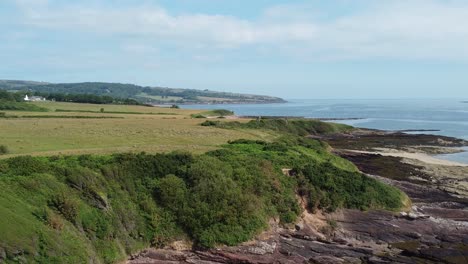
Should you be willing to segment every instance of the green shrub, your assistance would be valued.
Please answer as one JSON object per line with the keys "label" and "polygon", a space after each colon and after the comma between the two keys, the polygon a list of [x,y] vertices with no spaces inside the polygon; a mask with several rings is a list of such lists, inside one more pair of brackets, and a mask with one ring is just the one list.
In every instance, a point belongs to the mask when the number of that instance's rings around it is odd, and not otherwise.
{"label": "green shrub", "polygon": [[334,230],[338,228],[338,222],[337,224],[336,220],[327,220],[327,224]]}
{"label": "green shrub", "polygon": [[201,122],[201,126],[217,126],[219,123],[219,121],[214,121],[208,120],[206,121],[202,123]]}
{"label": "green shrub", "polygon": [[62,218],[55,213],[53,211],[46,207],[42,207],[34,212],[34,214],[38,219],[42,221],[47,225],[54,229],[59,231],[63,229],[64,225]]}
{"label": "green shrub", "polygon": [[0,155],[4,154],[8,154],[9,152],[9,151],[8,147],[4,145],[0,145]]}
{"label": "green shrub", "polygon": [[229,116],[234,115],[234,112],[229,110],[223,109],[215,109],[217,110],[213,110],[206,113],[208,113],[213,116],[215,115],[220,116]]}
{"label": "green shrub", "polygon": [[308,207],[312,211],[319,209],[323,209],[327,211],[332,212],[341,207],[365,210],[372,208],[381,208],[389,210],[396,210],[402,207],[403,194],[394,187],[387,186],[383,183],[357,172],[341,170],[330,163],[326,162],[321,164],[309,164],[304,167],[296,170],[301,174],[305,176],[306,182],[302,183],[302,187],[308,190],[307,194],[309,203]]}
{"label": "green shrub", "polygon": [[202,119],[207,117],[201,114],[192,114],[191,116],[192,118],[201,119]]}
{"label": "green shrub", "polygon": [[156,199],[160,202],[160,204],[169,210],[176,214],[182,213],[187,205],[188,199],[187,200],[188,191],[185,182],[180,178],[174,175],[168,175],[161,179],[157,184],[155,192]]}
{"label": "green shrub", "polygon": [[20,175],[27,176],[31,175],[35,173],[41,173],[49,171],[50,167],[48,163],[42,159],[29,156],[18,156],[7,160],[6,162],[9,168],[9,173],[16,175]]}
{"label": "green shrub", "polygon": [[78,202],[68,195],[64,193],[60,193],[55,195],[49,200],[49,206],[50,206],[56,210],[61,214],[65,217],[64,218],[73,223],[75,223],[78,215]]}
{"label": "green shrub", "polygon": [[191,117],[194,118],[201,118],[214,117],[223,118],[226,116],[230,116],[234,114],[234,112],[227,110],[221,109],[217,109],[219,110],[213,110],[204,112],[197,114],[192,114]]}
{"label": "green shrub", "polygon": [[265,151],[285,152],[289,150],[289,149],[287,145],[279,142],[272,142],[274,143],[266,144],[263,149]]}
{"label": "green shrub", "polygon": [[151,221],[152,229],[152,236],[150,241],[152,246],[158,248],[163,247],[172,241],[179,237],[183,236],[183,232],[180,226],[176,223],[176,218],[173,213],[171,213],[164,209],[160,209],[156,213],[152,215],[152,223]]}
{"label": "green shrub", "polygon": [[87,232],[89,237],[95,237],[103,240],[107,240],[111,237],[112,233],[112,229],[111,222],[107,215],[98,210],[94,208],[89,208],[83,211],[79,216],[80,222],[85,232]]}
{"label": "green shrub", "polygon": [[236,140],[232,140],[228,141],[228,144],[234,145],[237,144],[254,144],[267,145],[268,143],[264,141],[260,140],[256,140],[242,139],[238,139]]}

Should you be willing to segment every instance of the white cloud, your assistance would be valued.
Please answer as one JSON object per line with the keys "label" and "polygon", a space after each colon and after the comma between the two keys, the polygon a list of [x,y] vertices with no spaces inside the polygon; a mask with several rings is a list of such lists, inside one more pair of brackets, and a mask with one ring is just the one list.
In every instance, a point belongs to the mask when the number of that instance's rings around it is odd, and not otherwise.
{"label": "white cloud", "polygon": [[[326,11],[315,7],[313,2],[305,6],[285,5],[268,8],[255,19],[247,20],[235,16],[196,14],[173,15],[160,6],[146,5],[129,8],[118,8],[110,6],[81,6],[77,3],[58,7],[45,0],[37,1],[17,0],[24,16],[22,20],[25,25],[32,27],[109,35],[125,35],[134,36],[143,41],[156,39],[176,45],[180,48],[203,49],[210,50],[215,49],[256,48],[260,49],[266,46],[277,52],[309,59],[339,59],[362,58],[433,59],[468,59],[468,13],[468,3],[463,1],[423,0],[403,0],[367,1],[367,8],[343,15],[319,19]],[[142,43],[132,46],[140,50],[149,43]]]}

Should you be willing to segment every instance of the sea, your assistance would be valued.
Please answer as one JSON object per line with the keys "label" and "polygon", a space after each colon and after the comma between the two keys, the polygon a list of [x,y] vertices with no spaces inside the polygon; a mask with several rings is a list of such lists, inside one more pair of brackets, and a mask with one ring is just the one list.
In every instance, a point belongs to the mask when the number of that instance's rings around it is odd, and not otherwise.
{"label": "sea", "polygon": [[[331,118],[335,122],[365,128],[388,130],[435,130],[428,132],[407,132],[411,133],[429,133],[460,138],[468,140],[468,103],[460,99],[340,99],[290,99],[287,103],[269,104],[220,104],[198,105],[183,105],[182,108],[201,109],[226,109],[234,111],[236,115],[247,116],[292,116],[312,118]],[[438,155],[439,158],[468,164],[468,148],[465,148],[465,152],[450,154]]]}

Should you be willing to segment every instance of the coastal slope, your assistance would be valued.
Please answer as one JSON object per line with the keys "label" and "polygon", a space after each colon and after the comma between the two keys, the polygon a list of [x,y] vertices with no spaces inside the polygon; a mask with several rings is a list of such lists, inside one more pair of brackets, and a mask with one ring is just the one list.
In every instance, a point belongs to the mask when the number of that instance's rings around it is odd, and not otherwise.
{"label": "coastal slope", "polygon": [[[177,245],[192,252],[199,249],[206,254],[223,245],[233,247],[249,241],[269,230],[272,222],[282,229],[294,228],[304,212],[333,212],[345,208],[360,210],[382,209],[396,212],[407,206],[408,197],[397,189],[360,173],[353,164],[331,153],[327,144],[321,141],[300,136],[310,134],[318,135],[350,130],[348,126],[325,123],[314,120],[241,120],[233,122],[222,118],[214,119],[193,118],[200,130],[229,135],[236,130],[252,139],[233,139],[216,146],[210,151],[197,154],[184,151],[168,153],[123,153],[92,155],[44,155],[37,157],[18,155],[0,160],[0,187],[5,191],[0,194],[0,234],[0,258],[7,262],[72,262],[116,263],[149,247],[157,249],[169,248]],[[9,118],[10,112],[5,119],[12,122],[32,121],[40,119],[81,123],[80,115],[95,118],[95,113],[82,113],[56,112],[56,116],[46,117],[38,112],[36,118],[19,116]],[[144,124],[148,122],[138,114],[126,114],[137,123]],[[186,133],[176,127],[171,127],[172,134]],[[266,140],[257,137],[263,134],[277,135]],[[190,119],[178,118],[169,120],[175,124]],[[334,222],[323,221],[325,228],[332,227]],[[175,113],[182,113],[187,110],[175,109]],[[188,140],[185,134],[179,140]],[[19,145],[10,145],[13,150]]]}
{"label": "coastal slope", "polygon": [[459,139],[432,135],[412,135],[382,131],[354,129],[345,132],[311,136],[329,142],[333,148],[333,152],[354,163],[358,168],[369,176],[403,190],[411,200],[407,208],[397,213],[380,210],[369,210],[365,212],[353,209],[340,209],[333,213],[304,211],[294,226],[289,228],[271,221],[269,231],[262,233],[253,240],[236,247],[219,247],[214,250],[207,251],[179,249],[174,245],[163,250],[148,249],[132,257],[130,263],[258,263],[466,263],[468,259],[468,210],[468,195],[466,191],[466,176],[468,172],[464,166],[428,163],[419,160],[362,152],[365,150],[369,152],[381,148],[397,150],[401,153],[414,153],[415,151],[428,156],[432,153],[442,153],[461,146],[465,146],[467,142]]}

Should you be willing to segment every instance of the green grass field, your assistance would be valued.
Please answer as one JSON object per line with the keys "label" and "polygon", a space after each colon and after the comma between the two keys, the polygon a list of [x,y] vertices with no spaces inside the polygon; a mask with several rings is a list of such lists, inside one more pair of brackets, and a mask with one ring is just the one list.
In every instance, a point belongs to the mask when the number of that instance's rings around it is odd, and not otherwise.
{"label": "green grass field", "polygon": [[[0,156],[4,158],[22,154],[47,156],[61,154],[104,154],[120,152],[139,152],[143,151],[152,153],[179,150],[187,150],[192,152],[199,153],[214,149],[230,140],[242,138],[270,140],[275,137],[271,133],[258,130],[229,130],[211,127],[203,127],[199,125],[203,120],[193,119],[191,115],[203,112],[203,110],[189,110],[139,106],[115,105],[103,105],[49,102],[36,102],[35,105],[49,109],[49,112],[2,111],[8,116],[19,116],[19,118],[0,118],[0,145],[8,146],[9,154]],[[21,118],[21,116],[61,116],[70,118]],[[72,118],[77,116],[91,117],[86,119]],[[133,114],[119,114],[115,112],[130,112]],[[70,112],[54,112],[58,109]],[[104,113],[99,112],[104,108]]]}

